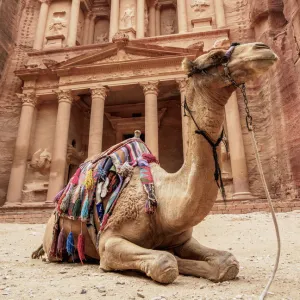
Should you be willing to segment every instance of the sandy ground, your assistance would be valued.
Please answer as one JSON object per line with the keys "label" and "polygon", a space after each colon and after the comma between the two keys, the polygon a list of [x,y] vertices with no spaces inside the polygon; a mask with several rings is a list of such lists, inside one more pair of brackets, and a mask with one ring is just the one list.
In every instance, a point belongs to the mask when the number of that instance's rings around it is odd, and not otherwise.
{"label": "sandy ground", "polygon": [[[71,299],[140,299],[161,300],[168,299],[257,299],[263,289],[271,273],[276,253],[276,239],[270,214],[263,213],[254,213],[246,215],[214,215],[207,217],[205,221],[195,228],[195,237],[205,245],[232,252],[240,262],[240,273],[236,280],[219,284],[215,284],[204,279],[181,276],[172,284],[166,286],[158,284],[140,274],[134,272],[118,273],[102,273],[97,265],[63,264],[52,264],[30,259],[30,254],[41,242],[43,234],[44,225],[0,224],[0,299],[40,299],[44,300]],[[282,254],[278,272],[267,299],[300,299],[300,210],[295,212],[278,214],[279,223],[282,240]]]}

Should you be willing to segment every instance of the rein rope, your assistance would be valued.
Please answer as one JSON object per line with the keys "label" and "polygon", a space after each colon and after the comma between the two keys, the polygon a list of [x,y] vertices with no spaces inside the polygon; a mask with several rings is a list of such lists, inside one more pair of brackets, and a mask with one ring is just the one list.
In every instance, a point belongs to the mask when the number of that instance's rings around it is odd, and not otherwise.
{"label": "rein rope", "polygon": [[221,142],[223,138],[224,134],[224,130],[223,128],[220,136],[215,143],[213,141],[209,136],[206,131],[200,129],[200,128],[194,118],[192,112],[188,106],[185,97],[184,106],[184,112],[185,112],[184,116],[187,116],[186,111],[188,112],[192,119],[197,129],[194,133],[201,135],[205,138],[212,148],[214,161],[215,165],[214,178],[219,189],[222,195],[224,201],[226,201],[226,195],[223,181],[222,176],[222,174],[218,158],[217,148]]}
{"label": "rein rope", "polygon": [[[273,281],[278,268],[281,250],[281,246],[279,230],[277,221],[274,209],[270,195],[265,178],[255,136],[252,121],[252,117],[248,105],[248,100],[246,92],[246,88],[245,83],[238,84],[232,77],[228,66],[231,56],[236,46],[241,45],[238,43],[232,43],[229,49],[226,53],[222,60],[226,62],[211,65],[210,67],[217,67],[221,64],[224,68],[225,77],[235,88],[240,89],[241,93],[242,93],[245,106],[246,116],[246,120],[247,128],[251,136],[258,168],[265,192],[271,212],[272,217],[276,233],[277,241],[277,252],[275,264],[270,278],[259,298],[259,300],[264,300]],[[189,108],[185,98],[184,106],[184,110],[188,111],[194,123],[198,129],[194,133],[203,135],[210,145],[212,146],[215,163],[215,179],[219,188],[220,186],[222,190],[223,199],[225,199],[223,193],[224,189],[221,174],[220,168],[218,162],[218,158],[216,148],[221,141],[223,137],[223,128],[221,135],[215,144],[214,144],[205,131],[201,130],[198,126]],[[197,73],[208,74],[206,69],[201,69],[194,66],[191,71],[187,76],[190,77]],[[220,184],[219,186],[218,179],[220,175]]]}

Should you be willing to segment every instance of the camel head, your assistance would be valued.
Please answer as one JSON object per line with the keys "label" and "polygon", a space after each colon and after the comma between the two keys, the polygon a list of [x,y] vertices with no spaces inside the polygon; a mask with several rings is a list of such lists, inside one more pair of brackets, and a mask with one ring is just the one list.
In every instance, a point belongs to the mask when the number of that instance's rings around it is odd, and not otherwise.
{"label": "camel head", "polygon": [[248,81],[254,80],[267,71],[278,59],[277,55],[266,45],[259,42],[254,43],[240,44],[229,48],[229,50],[220,49],[216,48],[200,56],[193,61],[185,59],[182,64],[184,70],[188,73],[190,77],[196,77],[196,81],[203,86],[217,88],[224,88],[232,86],[232,82],[226,77],[226,71],[230,73],[231,78],[238,84],[245,83]]}

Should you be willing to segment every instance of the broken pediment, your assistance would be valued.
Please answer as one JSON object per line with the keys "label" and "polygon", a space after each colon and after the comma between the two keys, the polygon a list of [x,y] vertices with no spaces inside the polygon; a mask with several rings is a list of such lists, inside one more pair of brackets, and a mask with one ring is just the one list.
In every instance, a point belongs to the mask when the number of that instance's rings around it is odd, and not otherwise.
{"label": "broken pediment", "polygon": [[61,63],[56,64],[53,69],[65,69],[71,67],[81,67],[89,65],[98,65],[117,62],[123,62],[143,60],[156,60],[159,58],[164,58],[178,56],[184,56],[188,55],[195,54],[195,49],[189,49],[174,47],[165,47],[154,45],[149,45],[138,43],[130,42],[125,45],[120,46],[120,45],[114,43],[96,51],[86,53],[72,58]]}

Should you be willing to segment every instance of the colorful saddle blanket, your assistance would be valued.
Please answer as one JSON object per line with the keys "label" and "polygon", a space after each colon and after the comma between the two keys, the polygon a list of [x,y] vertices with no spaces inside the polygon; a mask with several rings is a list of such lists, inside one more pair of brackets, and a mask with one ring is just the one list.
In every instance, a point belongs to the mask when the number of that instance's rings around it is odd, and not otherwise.
{"label": "colorful saddle blanket", "polygon": [[[83,222],[89,222],[93,215],[93,208],[95,203],[96,205],[99,220],[101,225],[100,230],[104,230],[110,215],[111,215],[120,194],[130,180],[134,167],[138,166],[140,170],[140,179],[145,190],[148,196],[145,206],[146,213],[153,214],[157,205],[155,194],[154,185],[149,163],[153,162],[158,163],[156,159],[151,153],[147,146],[138,138],[131,138],[116,145],[94,158],[83,163],[80,166],[65,188],[55,197],[57,216],[63,216],[72,219],[79,219]],[[108,200],[105,211],[102,200],[107,197]]]}

